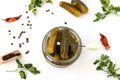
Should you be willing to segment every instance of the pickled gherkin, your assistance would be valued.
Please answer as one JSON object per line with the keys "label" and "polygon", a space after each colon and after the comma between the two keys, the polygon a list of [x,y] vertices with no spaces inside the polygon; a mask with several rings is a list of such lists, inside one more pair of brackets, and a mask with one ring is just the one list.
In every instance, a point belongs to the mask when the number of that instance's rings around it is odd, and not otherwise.
{"label": "pickled gherkin", "polygon": [[57,38],[58,30],[59,29],[56,29],[52,30],[49,38],[47,42],[47,44],[46,48],[48,53],[52,54],[54,51]]}
{"label": "pickled gherkin", "polygon": [[61,31],[62,33],[62,37],[60,51],[60,55],[62,59],[68,59],[69,57],[69,52],[68,54],[69,48],[69,36],[68,38],[69,34],[69,33],[67,29],[65,29]]}
{"label": "pickled gherkin", "polygon": [[59,5],[66,10],[75,16],[78,17],[83,14],[86,14],[88,11],[88,7],[80,0],[71,0],[71,3],[69,3],[64,1],[60,1]]}
{"label": "pickled gherkin", "polygon": [[74,34],[72,33],[70,33],[70,39],[69,44],[72,44],[70,46],[70,50],[72,54],[76,53],[77,51],[78,45],[78,41]]}
{"label": "pickled gherkin", "polygon": [[66,2],[62,1],[61,1],[59,5],[66,10],[75,16],[78,17],[82,14],[81,13],[77,8],[70,4]]}
{"label": "pickled gherkin", "polygon": [[72,0],[71,3],[73,5],[80,10],[80,12],[84,14],[88,12],[88,7],[80,0]]}

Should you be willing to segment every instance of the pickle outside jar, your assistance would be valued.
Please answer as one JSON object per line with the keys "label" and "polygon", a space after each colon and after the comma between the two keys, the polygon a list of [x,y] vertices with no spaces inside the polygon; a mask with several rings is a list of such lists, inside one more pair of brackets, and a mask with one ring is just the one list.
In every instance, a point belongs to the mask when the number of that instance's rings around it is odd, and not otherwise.
{"label": "pickle outside jar", "polygon": [[82,44],[81,40],[79,36],[75,31],[70,28],[63,26],[58,26],[60,27],[56,27],[50,30],[45,36],[43,40],[42,45],[43,54],[48,63],[50,63],[52,65],[56,67],[63,68],[68,66],[75,62],[77,60],[81,53],[82,47],[78,46],[81,45],[82,45]]}

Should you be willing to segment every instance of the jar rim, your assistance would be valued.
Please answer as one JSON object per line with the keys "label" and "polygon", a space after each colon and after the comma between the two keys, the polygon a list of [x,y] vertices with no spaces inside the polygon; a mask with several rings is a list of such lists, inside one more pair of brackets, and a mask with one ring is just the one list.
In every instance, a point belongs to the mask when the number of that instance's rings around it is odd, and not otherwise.
{"label": "jar rim", "polygon": [[[73,29],[63,26],[60,26],[56,27],[47,32],[47,33],[44,38],[43,40],[42,47],[43,54],[45,58],[48,62],[49,63],[55,66],[59,67],[63,67],[68,66],[67,64],[65,65],[61,65],[52,63],[51,61],[54,61],[60,63],[68,63],[70,64],[69,65],[75,62],[77,60],[81,53],[82,49],[83,48],[78,46],[80,45],[82,45],[82,43],[81,39],[77,33],[77,31],[76,33]],[[51,31],[52,30],[57,28],[60,29],[67,29],[74,34],[78,41],[78,45],[77,51],[75,55],[68,59],[64,60],[54,60],[54,59],[50,54],[45,51],[46,45],[46,40],[47,40],[49,35]],[[69,63],[70,61],[72,63]]]}

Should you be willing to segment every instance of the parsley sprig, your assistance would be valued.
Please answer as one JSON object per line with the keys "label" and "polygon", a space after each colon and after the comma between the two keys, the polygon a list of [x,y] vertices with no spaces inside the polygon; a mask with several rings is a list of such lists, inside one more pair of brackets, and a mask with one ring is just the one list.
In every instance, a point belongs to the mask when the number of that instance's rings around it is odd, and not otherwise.
{"label": "parsley sprig", "polygon": [[26,70],[32,73],[32,74],[36,74],[35,75],[40,73],[39,69],[38,71],[37,68],[32,65],[31,63],[26,64],[22,64],[17,58],[16,62],[18,66],[18,68],[12,71],[6,71],[9,72],[18,72],[21,78],[22,79],[26,79],[27,77],[25,71]]}
{"label": "parsley sprig", "polygon": [[31,0],[29,6],[28,4],[28,9],[30,12],[31,10],[33,14],[36,15],[37,15],[37,8],[43,7],[42,6],[44,2],[45,1],[46,4],[47,3],[51,3],[52,5],[52,0],[45,0],[43,1],[44,0]]}
{"label": "parsley sprig", "polygon": [[116,68],[116,64],[115,64],[110,60],[109,56],[103,54],[102,56],[101,54],[101,58],[96,60],[94,63],[96,65],[98,65],[96,69],[97,70],[101,71],[99,70],[106,72],[107,73],[107,77],[113,77],[118,79],[119,80],[120,80],[120,73],[119,75],[118,70],[120,70],[120,68]]}
{"label": "parsley sprig", "polygon": [[95,22],[103,19],[106,18],[107,15],[112,14],[118,15],[118,12],[120,12],[120,6],[115,6],[112,4],[111,4],[110,0],[100,0],[100,1],[102,5],[102,7],[103,13],[98,12],[94,15],[96,15],[96,19],[93,21]]}

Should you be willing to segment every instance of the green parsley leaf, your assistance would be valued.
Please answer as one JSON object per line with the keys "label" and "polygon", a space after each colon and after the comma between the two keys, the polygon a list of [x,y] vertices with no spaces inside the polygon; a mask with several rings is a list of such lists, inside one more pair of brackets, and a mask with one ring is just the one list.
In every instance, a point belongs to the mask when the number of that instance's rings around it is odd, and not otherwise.
{"label": "green parsley leaf", "polygon": [[101,60],[105,60],[109,58],[109,56],[103,54],[101,57]]}
{"label": "green parsley leaf", "polygon": [[39,74],[40,73],[39,69],[38,71],[36,67],[32,67],[34,66],[31,64],[26,64],[24,65],[27,70],[34,74]]}
{"label": "green parsley leaf", "polygon": [[110,0],[100,0],[103,7],[106,8],[109,6],[110,2]]}
{"label": "green parsley leaf", "polygon": [[24,71],[20,71],[19,74],[20,75],[22,79],[26,79],[26,75]]}
{"label": "green parsley leaf", "polygon": [[41,7],[42,3],[42,0],[34,0],[34,7]]}
{"label": "green parsley leaf", "polygon": [[97,65],[95,64],[99,63],[100,60],[96,60],[93,64]]}
{"label": "green parsley leaf", "polygon": [[120,12],[120,6],[113,6],[113,4],[111,4],[110,0],[100,0],[102,7],[103,13],[98,12],[95,14],[96,18],[96,19],[92,21],[95,22],[96,22],[100,20],[105,19],[107,15],[112,14],[118,15],[118,12]]}
{"label": "green parsley leaf", "polygon": [[9,72],[19,72],[19,74],[22,79],[26,79],[25,69],[26,70],[27,70],[32,73],[35,74],[39,74],[40,72],[41,71],[37,70],[38,69],[31,64],[32,63],[25,64],[23,65],[17,58],[16,63],[18,64],[18,68],[14,70],[10,71],[6,71]]}
{"label": "green parsley leaf", "polygon": [[101,71],[99,70],[106,72],[108,74],[107,77],[113,77],[118,79],[119,80],[120,78],[120,73],[119,75],[118,70],[120,70],[120,68],[116,68],[116,64],[115,64],[110,60],[109,56],[102,54],[104,55],[101,55],[100,59],[94,60],[96,61],[92,64],[97,65],[96,70],[97,70]]}
{"label": "green parsley leaf", "polygon": [[96,15],[96,19],[93,21],[95,22],[105,18],[109,13],[110,12],[107,12],[103,14],[98,12],[99,13],[94,14]]}
{"label": "green parsley leaf", "polygon": [[[33,14],[36,15],[37,15],[37,9],[41,7],[42,7],[43,3],[43,1],[41,0],[31,0],[30,4],[28,5],[28,9],[30,12],[31,10]],[[46,3],[51,3],[52,5],[52,0],[46,0]]]}
{"label": "green parsley leaf", "polygon": [[31,64],[26,64],[24,65],[26,69],[28,69],[34,65]]}
{"label": "green parsley leaf", "polygon": [[95,69],[98,70],[102,70],[102,68],[103,67],[99,66]]}
{"label": "green parsley leaf", "polygon": [[39,74],[41,72],[34,67],[31,67],[27,69],[29,70],[29,71],[34,74]]}
{"label": "green parsley leaf", "polygon": [[18,68],[23,68],[23,64],[17,59],[16,58],[16,62],[18,66]]}
{"label": "green parsley leaf", "polygon": [[35,9],[33,9],[32,12],[36,17],[37,13]]}
{"label": "green parsley leaf", "polygon": [[41,7],[42,3],[42,0],[31,0],[30,4],[28,5],[28,9],[30,12],[31,10],[33,14],[36,15],[37,13],[36,9],[39,7]]}

